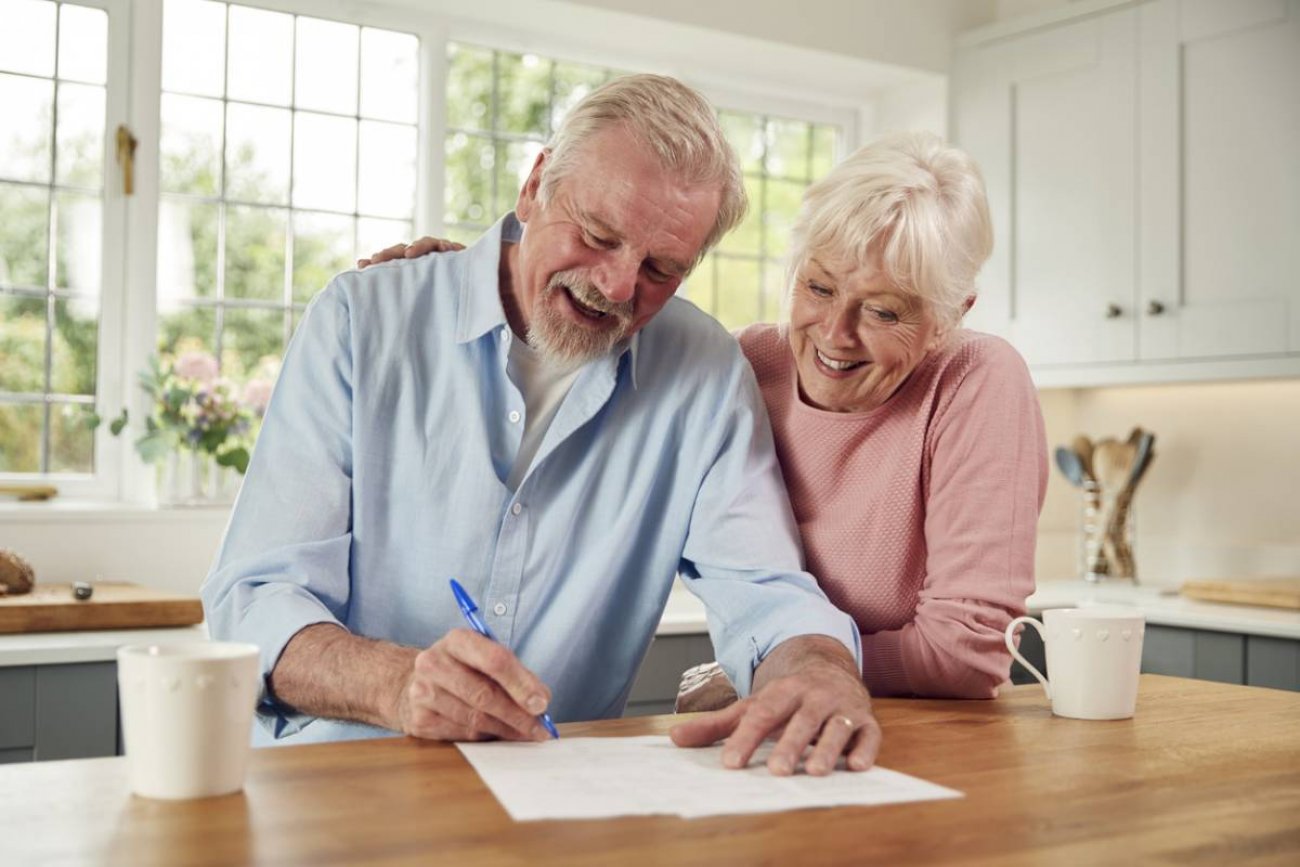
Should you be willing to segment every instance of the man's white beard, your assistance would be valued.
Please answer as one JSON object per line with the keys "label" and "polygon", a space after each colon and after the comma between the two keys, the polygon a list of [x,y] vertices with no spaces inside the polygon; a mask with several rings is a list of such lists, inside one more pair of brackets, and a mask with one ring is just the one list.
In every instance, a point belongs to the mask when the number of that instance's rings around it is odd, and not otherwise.
{"label": "man's white beard", "polygon": [[[553,303],[540,303],[535,306],[527,335],[527,342],[553,364],[572,369],[609,353],[615,345],[626,338],[631,331],[634,305],[632,301],[614,303],[605,298],[582,271],[570,270],[553,275],[539,301],[546,302],[552,294],[564,292],[566,286],[582,305],[604,312],[613,324],[602,321],[596,327],[585,327],[571,321]],[[561,303],[570,303],[568,298]]]}

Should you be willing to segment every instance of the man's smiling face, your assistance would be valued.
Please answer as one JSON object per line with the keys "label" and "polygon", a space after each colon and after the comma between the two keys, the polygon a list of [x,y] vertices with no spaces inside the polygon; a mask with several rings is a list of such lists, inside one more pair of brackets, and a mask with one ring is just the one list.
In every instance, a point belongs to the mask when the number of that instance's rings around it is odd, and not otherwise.
{"label": "man's smiling face", "polygon": [[697,258],[717,218],[722,194],[718,186],[689,184],[662,166],[654,154],[620,125],[596,132],[582,146],[580,165],[556,183],[550,199],[543,204],[537,193],[548,154],[540,155],[519,197],[515,212],[526,227],[520,245],[507,251],[503,298],[516,329],[525,328],[530,343],[557,360],[579,363],[599,356],[643,327],[670,299]]}

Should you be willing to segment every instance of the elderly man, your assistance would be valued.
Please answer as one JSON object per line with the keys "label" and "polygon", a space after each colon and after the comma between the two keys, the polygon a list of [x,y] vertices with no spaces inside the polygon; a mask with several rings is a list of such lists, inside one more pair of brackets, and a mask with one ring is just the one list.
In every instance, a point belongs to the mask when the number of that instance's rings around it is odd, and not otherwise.
{"label": "elderly man", "polygon": [[[806,575],[762,404],[749,367],[725,330],[673,292],[706,250],[739,221],[746,207],[738,166],[706,101],[675,80],[636,75],[611,82],[577,106],[534,165],[511,213],[469,250],[341,274],[315,299],[290,348],[251,466],[203,596],[212,633],[258,644],[264,678],[258,738],[296,742],[374,736],[388,731],[445,740],[546,738],[536,715],[545,710],[561,722],[620,715],[676,574],[704,601],[719,660],[746,701],[679,726],[673,739],[689,747],[727,738],[723,764],[744,767],[762,739],[781,732],[768,764],[774,773],[791,773],[811,742],[808,771],[825,774],[847,752],[849,768],[864,769],[873,762],[880,737],[860,675],[858,631]],[[448,579],[465,584],[501,644],[464,628]]]}

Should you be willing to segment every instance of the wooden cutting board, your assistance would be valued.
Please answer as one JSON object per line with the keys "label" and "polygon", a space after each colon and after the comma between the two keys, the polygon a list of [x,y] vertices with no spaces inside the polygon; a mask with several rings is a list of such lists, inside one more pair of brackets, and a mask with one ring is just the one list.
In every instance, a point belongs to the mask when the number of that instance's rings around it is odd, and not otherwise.
{"label": "wooden cutting board", "polygon": [[1203,580],[1187,581],[1182,587],[1181,594],[1200,600],[1300,610],[1300,577],[1280,577],[1274,578]]}
{"label": "wooden cutting board", "polygon": [[169,627],[197,624],[204,619],[200,600],[130,583],[94,582],[92,598],[77,601],[71,584],[37,584],[30,593],[14,596],[0,596],[0,634],[81,630]]}

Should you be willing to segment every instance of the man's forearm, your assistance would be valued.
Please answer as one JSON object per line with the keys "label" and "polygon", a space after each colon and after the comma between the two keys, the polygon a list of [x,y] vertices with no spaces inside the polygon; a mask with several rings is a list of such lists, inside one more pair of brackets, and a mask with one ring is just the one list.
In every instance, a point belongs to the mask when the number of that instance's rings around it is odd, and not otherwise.
{"label": "man's forearm", "polygon": [[852,653],[836,639],[821,635],[805,635],[784,641],[771,651],[763,660],[755,671],[752,689],[755,693],[769,682],[784,677],[797,675],[809,665],[818,664],[834,665],[861,681],[861,673]]}
{"label": "man's forearm", "polygon": [[398,701],[419,650],[356,636],[336,625],[322,623],[303,628],[286,645],[270,677],[271,690],[277,700],[301,712],[327,718],[353,720],[397,731],[401,728],[397,713]]}

